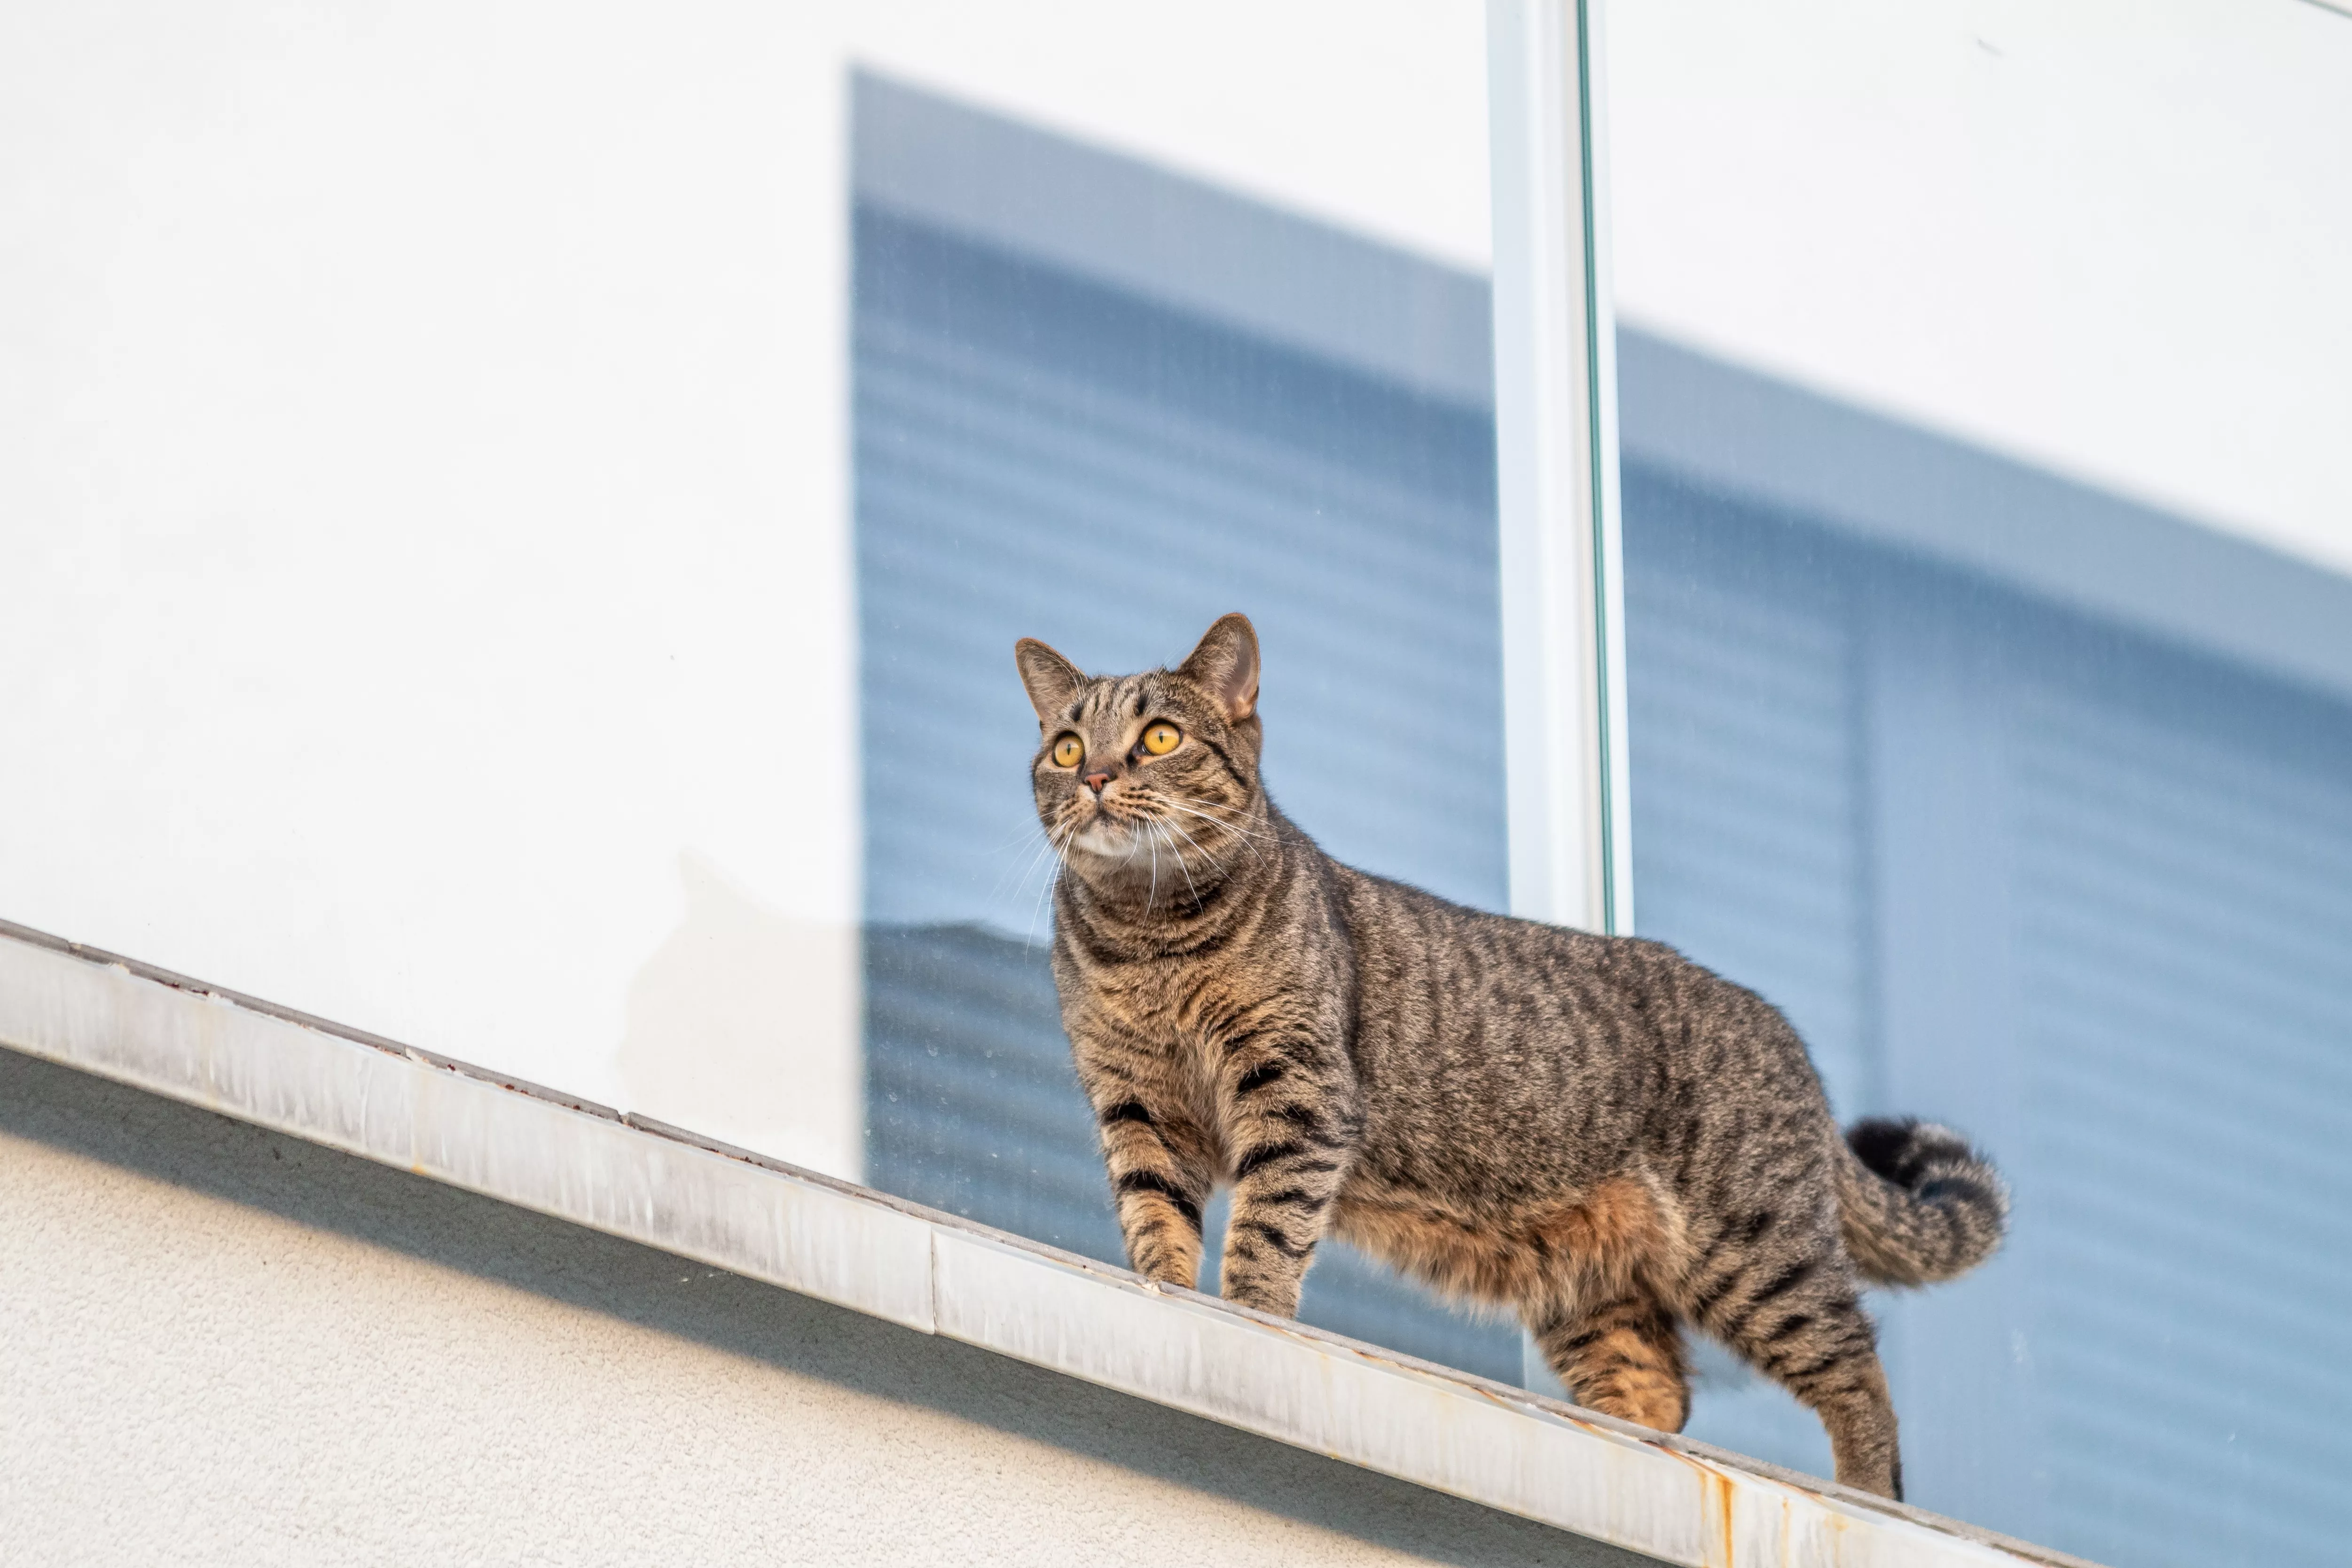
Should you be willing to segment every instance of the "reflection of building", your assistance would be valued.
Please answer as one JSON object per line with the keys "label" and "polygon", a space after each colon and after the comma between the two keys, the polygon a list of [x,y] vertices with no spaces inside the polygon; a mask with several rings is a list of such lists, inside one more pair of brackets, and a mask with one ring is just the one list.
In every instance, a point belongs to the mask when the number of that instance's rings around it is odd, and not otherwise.
{"label": "reflection of building", "polygon": [[[2127,1563],[2214,1561],[2257,1526],[2210,1503],[2215,1475],[2259,1475],[2266,1562],[2325,1562],[2345,1439],[2293,1415],[2352,1352],[2333,1302],[2352,1281],[2352,1100],[2331,1091],[2351,1015],[2352,585],[2254,548],[1629,332],[1621,350],[1638,926],[1767,993],[1805,1030],[1842,1112],[1918,1111],[1968,1126],[2003,1159],[2020,1194],[2014,1245],[1979,1279],[1883,1307],[1916,1498],[1949,1512]],[[869,1163],[877,1183],[1102,1257],[1117,1256],[1086,1118],[1058,1050],[1022,764],[1030,726],[1004,648],[1027,633],[1106,668],[1172,658],[1216,612],[1246,608],[1268,635],[1269,776],[1278,796],[1339,856],[1490,907],[1502,903],[1489,432],[1476,282],[1140,167],[868,79],[858,89],[857,435],[867,811]],[[1307,1316],[1382,1342],[1491,1372],[1515,1361],[1509,1331],[1447,1318],[1351,1258],[1311,1276]],[[1813,1470],[1827,1463],[1816,1424],[1777,1392],[1709,1360],[1694,1431]],[[1306,253],[1323,288],[1388,305],[1307,321],[1266,304]]]}

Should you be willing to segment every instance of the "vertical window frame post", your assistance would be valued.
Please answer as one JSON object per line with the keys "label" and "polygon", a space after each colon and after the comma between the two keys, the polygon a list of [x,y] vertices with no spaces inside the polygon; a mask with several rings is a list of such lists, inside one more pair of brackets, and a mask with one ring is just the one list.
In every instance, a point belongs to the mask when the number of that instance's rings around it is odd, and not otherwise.
{"label": "vertical window frame post", "polygon": [[1493,296],[1510,904],[1517,915],[1613,934],[1633,931],[1613,306],[1610,285],[1599,0],[1488,0],[1487,20],[1494,242]]}

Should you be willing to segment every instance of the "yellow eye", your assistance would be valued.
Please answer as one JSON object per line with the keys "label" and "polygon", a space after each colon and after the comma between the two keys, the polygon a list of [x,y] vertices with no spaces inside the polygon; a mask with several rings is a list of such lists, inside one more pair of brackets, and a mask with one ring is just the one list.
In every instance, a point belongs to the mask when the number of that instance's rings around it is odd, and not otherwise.
{"label": "yellow eye", "polygon": [[1173,751],[1181,742],[1181,731],[1172,724],[1163,721],[1152,723],[1144,732],[1142,742],[1145,751],[1155,755],[1164,755]]}
{"label": "yellow eye", "polygon": [[1066,733],[1055,741],[1051,754],[1055,765],[1066,768],[1074,768],[1083,759],[1084,745],[1076,736]]}

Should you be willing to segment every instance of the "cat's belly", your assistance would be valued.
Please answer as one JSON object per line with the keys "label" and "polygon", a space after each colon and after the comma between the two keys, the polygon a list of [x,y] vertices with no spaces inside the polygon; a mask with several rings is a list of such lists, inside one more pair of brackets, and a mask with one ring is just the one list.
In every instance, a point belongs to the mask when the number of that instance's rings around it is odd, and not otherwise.
{"label": "cat's belly", "polygon": [[1681,1275],[1683,1226],[1675,1206],[1638,1174],[1611,1177],[1571,1197],[1548,1200],[1497,1215],[1469,1215],[1448,1205],[1393,1187],[1345,1191],[1334,1206],[1330,1228],[1342,1238],[1454,1298],[1517,1309],[1539,1300],[1624,1289],[1638,1280],[1663,1283]]}

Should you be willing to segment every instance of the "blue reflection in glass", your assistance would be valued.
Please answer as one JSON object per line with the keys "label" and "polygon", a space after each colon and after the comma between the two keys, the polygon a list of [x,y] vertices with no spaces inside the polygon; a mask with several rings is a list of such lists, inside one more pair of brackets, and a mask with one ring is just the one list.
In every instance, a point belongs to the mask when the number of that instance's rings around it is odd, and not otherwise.
{"label": "blue reflection in glass", "polygon": [[[2352,586],[2322,572],[1637,337],[1628,344],[1625,558],[1637,899],[1643,927],[1779,1001],[1806,1034],[1842,1115],[1893,1110],[1947,1119],[1985,1141],[2016,1188],[2013,1241],[1979,1276],[1915,1297],[1879,1300],[1914,1501],[2118,1564],[2331,1563],[2352,1394],[2352,1329],[2336,1307],[2352,1279]],[[1694,1435],[1826,1474],[1819,1425],[1777,1391],[1717,1355],[1704,1358]]]}
{"label": "blue reflection in glass", "polygon": [[[1985,1141],[2017,1187],[2014,1241],[1978,1277],[1914,1297],[1879,1299],[1915,1501],[2120,1564],[2332,1563],[2352,1357],[2352,583],[2147,510],[1628,331],[1621,344],[1635,870],[1642,927],[1781,1004],[1805,1033],[1842,1117],[1889,1110],[1948,1119]],[[1265,639],[1269,777],[1285,805],[1339,856],[1488,908],[1505,900],[1491,419],[1472,396],[1481,284],[1037,132],[865,81],[858,137],[897,159],[894,193],[935,155],[967,199],[995,148],[1032,187],[1060,168],[1104,211],[1230,216],[1221,277],[1287,271],[1412,307],[1326,311],[1318,350],[961,226],[872,198],[857,213],[854,354],[866,851],[869,1170],[887,1188],[1104,1258],[1119,1256],[1090,1125],[1056,1021],[1024,767],[1033,726],[1007,652],[1015,636],[1042,635],[1092,668],[1135,668],[1176,658],[1217,613],[1247,609]],[[1309,1278],[1309,1321],[1500,1378],[1517,1377],[1517,1332],[1457,1318],[1337,1247]],[[1828,1465],[1818,1423],[1778,1391],[1702,1347],[1694,1435],[1818,1473]],[[1412,328],[1360,355],[1331,335],[1355,320]]]}
{"label": "blue reflection in glass", "polygon": [[[1036,727],[1011,661],[1015,638],[1038,635],[1094,671],[1125,671],[1176,662],[1219,614],[1242,608],[1261,634],[1268,786],[1287,811],[1339,858],[1490,908],[1506,899],[1493,433],[1488,410],[1284,342],[877,198],[856,210],[854,392],[866,853],[868,1173],[878,1186],[1102,1258],[1123,1259],[1090,1117],[1071,1069],[1045,958],[1052,920],[1027,775]],[[892,195],[921,184],[908,163],[931,138],[962,177],[980,178],[972,147],[992,143],[1027,183],[1061,178],[1091,201],[1119,177],[1180,204],[1193,232],[1223,222],[1229,240],[1268,245],[1267,270],[1294,267],[1302,246],[1334,289],[1439,300],[1435,315],[1482,335],[1441,350],[1454,362],[1484,354],[1484,285],[1194,188],[894,87],[866,80],[859,85],[860,146],[887,149]],[[1470,1321],[1334,1242],[1318,1258],[1301,1310],[1306,1321],[1428,1358],[1516,1380],[1517,1328]],[[1373,313],[1368,339],[1402,324]]]}

